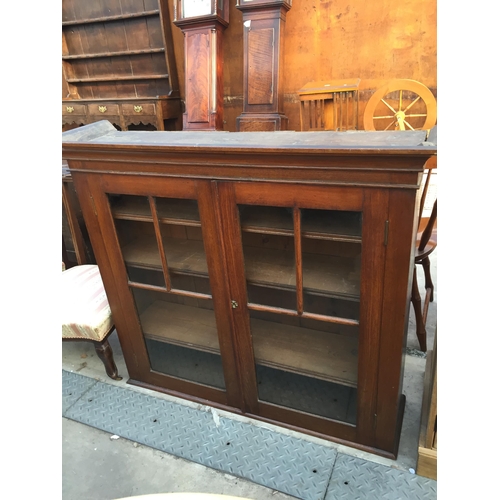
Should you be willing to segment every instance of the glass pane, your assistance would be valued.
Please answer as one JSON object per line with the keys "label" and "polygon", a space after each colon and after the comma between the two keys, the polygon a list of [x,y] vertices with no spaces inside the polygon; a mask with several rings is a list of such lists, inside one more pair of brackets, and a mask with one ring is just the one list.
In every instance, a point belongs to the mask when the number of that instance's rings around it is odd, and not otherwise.
{"label": "glass pane", "polygon": [[[352,424],[356,424],[357,379],[358,371],[358,332],[362,220],[361,213],[311,209],[294,209],[275,207],[239,206],[244,259],[259,398],[262,401]],[[300,234],[300,241],[295,241],[295,234]],[[286,309],[282,313],[275,308]]]}
{"label": "glass pane", "polygon": [[304,311],[321,315],[359,320],[360,275],[361,259],[361,234],[362,218],[360,212],[347,212],[328,210],[319,210],[303,209],[302,214],[302,249],[304,300]]}
{"label": "glass pane", "polygon": [[309,413],[355,424],[356,413],[358,350],[357,327],[329,323],[312,319],[287,316],[269,312],[251,311],[251,326],[256,366],[259,399],[264,401]]}
{"label": "glass pane", "polygon": [[163,247],[169,273],[171,288],[181,290],[211,294],[208,276],[208,272],[207,261],[202,236],[201,227],[186,226],[174,224],[160,223],[160,229],[162,237]]}
{"label": "glass pane", "polygon": [[116,231],[130,281],[140,283],[165,287],[165,283],[150,205],[147,197],[127,195],[109,195],[110,204],[114,219]]}
{"label": "glass pane", "polygon": [[[225,388],[218,336],[210,289],[207,263],[202,236],[197,200],[172,199],[129,195],[109,195],[115,226],[130,282],[130,289],[134,298],[152,370],[171,376],[221,389]],[[158,286],[165,290],[156,290]],[[196,296],[188,296],[194,292]]]}
{"label": "glass pane", "polygon": [[[109,197],[118,237],[127,269],[129,280],[133,282],[192,292],[210,294],[207,263],[202,236],[197,200],[170,199],[166,198],[152,198],[158,223],[158,231],[156,230],[150,201],[148,197],[131,195],[110,195]],[[165,275],[169,281],[169,288],[165,280]],[[161,248],[158,242],[161,234]]]}
{"label": "glass pane", "polygon": [[326,235],[335,236],[339,239],[352,237],[357,238],[361,238],[361,226],[362,220],[360,212],[346,211],[320,210],[318,209],[302,209],[302,231],[303,235],[314,235],[321,236]]}
{"label": "glass pane", "polygon": [[242,239],[248,298],[249,302],[269,306],[296,309],[296,273],[292,210],[286,208],[270,207],[239,206],[240,218],[242,230]]}
{"label": "glass pane", "polygon": [[218,388],[224,389],[225,386],[215,316],[211,299],[185,297],[175,294],[135,288],[131,288],[136,304],[152,370],[172,376]]}

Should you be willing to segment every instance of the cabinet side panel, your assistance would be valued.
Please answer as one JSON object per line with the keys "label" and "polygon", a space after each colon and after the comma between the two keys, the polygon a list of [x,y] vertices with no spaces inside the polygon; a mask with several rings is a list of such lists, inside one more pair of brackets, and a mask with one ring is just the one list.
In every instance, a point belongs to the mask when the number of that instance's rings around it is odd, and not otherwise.
{"label": "cabinet side panel", "polygon": [[396,455],[399,442],[399,433],[400,425],[398,413],[402,388],[402,380],[404,365],[404,353],[411,286],[414,257],[416,222],[416,191],[408,190],[399,190],[390,192],[389,207],[389,222],[387,238],[387,251],[384,281],[384,297],[381,328],[383,333],[380,343],[377,412],[379,416],[377,423],[376,438],[376,446],[382,449],[388,449],[392,446]]}
{"label": "cabinet side panel", "polygon": [[377,408],[377,377],[379,369],[379,358],[378,354],[381,336],[381,326],[383,303],[386,248],[384,244],[385,224],[388,214],[389,194],[387,190],[365,189],[364,194],[361,282],[360,299],[359,377],[358,388],[358,440],[364,444],[374,446],[374,442]]}

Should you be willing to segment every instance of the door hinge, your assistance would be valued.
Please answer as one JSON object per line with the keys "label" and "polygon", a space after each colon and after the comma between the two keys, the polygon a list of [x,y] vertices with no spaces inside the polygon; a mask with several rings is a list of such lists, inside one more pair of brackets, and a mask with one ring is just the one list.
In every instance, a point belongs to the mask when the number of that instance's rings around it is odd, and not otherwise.
{"label": "door hinge", "polygon": [[389,226],[389,222],[387,219],[385,222],[384,239],[384,245],[387,246],[388,242],[388,236]]}

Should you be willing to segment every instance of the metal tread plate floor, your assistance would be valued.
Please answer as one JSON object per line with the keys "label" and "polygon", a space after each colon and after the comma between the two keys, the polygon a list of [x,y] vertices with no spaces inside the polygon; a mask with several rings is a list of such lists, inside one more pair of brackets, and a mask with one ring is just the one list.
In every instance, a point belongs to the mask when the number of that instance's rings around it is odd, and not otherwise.
{"label": "metal tread plate floor", "polygon": [[255,425],[226,418],[212,412],[194,408],[132,390],[119,387],[64,370],[62,374],[63,396],[63,416],[73,420],[217,470],[247,479],[256,483],[305,500],[368,499],[395,499],[434,500],[437,496],[435,481],[340,453],[334,449]]}

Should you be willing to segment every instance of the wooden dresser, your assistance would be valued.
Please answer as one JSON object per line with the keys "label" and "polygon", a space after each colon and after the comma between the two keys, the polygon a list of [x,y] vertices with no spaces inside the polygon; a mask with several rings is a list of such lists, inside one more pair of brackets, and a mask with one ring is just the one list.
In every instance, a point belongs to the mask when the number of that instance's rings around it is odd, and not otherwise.
{"label": "wooden dresser", "polygon": [[322,437],[392,458],[397,456],[405,399],[401,391],[417,219],[418,191],[425,162],[436,153],[436,145],[426,142],[426,131],[382,132],[151,132],[117,131],[105,121],[63,133],[63,157],[67,159],[106,289],[130,377],[128,382]]}
{"label": "wooden dresser", "polygon": [[176,130],[181,128],[180,116],[182,112],[177,74],[174,57],[170,17],[166,0],[147,0],[143,2],[106,0],[62,0],[62,44],[63,86],[62,125],[80,125],[106,119],[124,131],[133,126],[147,126],[160,130]]}

